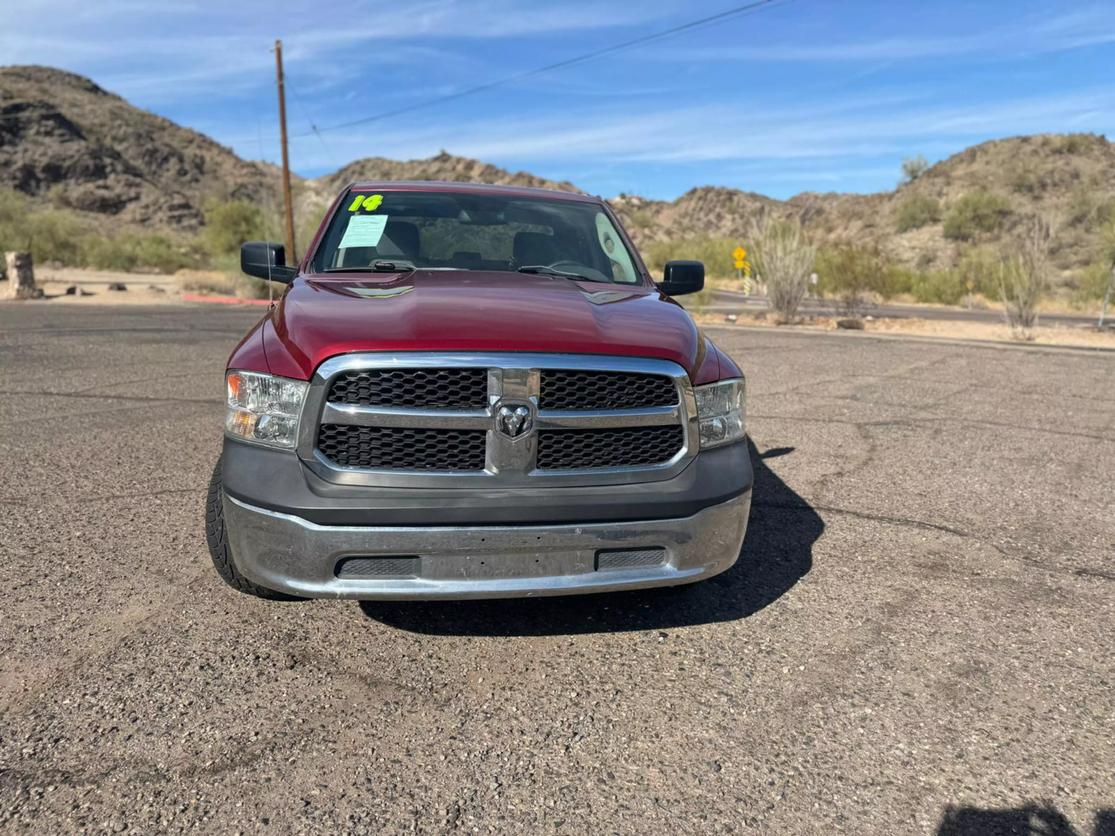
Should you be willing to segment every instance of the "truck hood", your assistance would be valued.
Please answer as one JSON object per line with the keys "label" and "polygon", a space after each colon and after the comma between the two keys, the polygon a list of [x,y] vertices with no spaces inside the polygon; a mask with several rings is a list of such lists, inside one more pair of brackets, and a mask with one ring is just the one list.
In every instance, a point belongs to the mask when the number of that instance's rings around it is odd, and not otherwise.
{"label": "truck hood", "polygon": [[675,361],[693,378],[705,359],[705,341],[691,318],[677,303],[652,288],[572,281],[565,278],[503,272],[459,271],[419,271],[407,274],[370,275],[361,273],[296,278],[270,316],[272,328],[266,328],[264,347],[274,373],[309,379],[319,364],[334,355],[366,351],[495,351],[606,354],[651,357]]}

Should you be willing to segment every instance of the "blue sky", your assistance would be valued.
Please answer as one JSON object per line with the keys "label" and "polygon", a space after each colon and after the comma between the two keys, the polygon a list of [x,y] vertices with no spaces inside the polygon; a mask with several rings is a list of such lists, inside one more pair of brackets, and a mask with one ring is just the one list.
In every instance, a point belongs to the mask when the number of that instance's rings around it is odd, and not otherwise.
{"label": "blue sky", "polygon": [[739,2],[548,0],[324,2],[165,0],[29,0],[0,8],[0,54],[7,63],[41,63],[81,72],[134,103],[209,134],[247,158],[278,159],[272,41],[281,36],[286,57],[292,166],[306,177],[322,174],[362,156],[420,159],[442,149],[575,184],[608,197],[623,192],[670,199],[697,185],[723,185],[784,197],[803,191],[874,191],[894,186],[902,158],[921,153],[934,162],[984,139],[1048,131],[1092,131],[1115,137],[1115,2],[827,0],[788,0],[702,29],[389,120],[314,135],[311,123],[323,129],[592,51],[730,8]]}

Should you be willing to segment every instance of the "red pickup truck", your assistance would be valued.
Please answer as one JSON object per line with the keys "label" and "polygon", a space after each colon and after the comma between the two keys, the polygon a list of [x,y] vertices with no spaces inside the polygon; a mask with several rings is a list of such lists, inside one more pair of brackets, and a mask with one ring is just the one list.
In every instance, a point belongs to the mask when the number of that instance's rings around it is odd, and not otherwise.
{"label": "red pickup truck", "polygon": [[671,261],[656,285],[612,210],[599,198],[558,191],[452,183],[383,182],[353,184],[336,199],[299,266],[287,266],[282,245],[250,241],[240,251],[244,273],[288,285],[281,299],[238,345],[228,362],[225,442],[207,495],[207,538],[216,569],[233,588],[264,597],[387,599],[481,598],[568,594],[681,584],[707,579],[735,563],[745,534],[753,477],[746,439],[744,375],[704,334],[672,296],[701,290],[705,271],[699,262]]}

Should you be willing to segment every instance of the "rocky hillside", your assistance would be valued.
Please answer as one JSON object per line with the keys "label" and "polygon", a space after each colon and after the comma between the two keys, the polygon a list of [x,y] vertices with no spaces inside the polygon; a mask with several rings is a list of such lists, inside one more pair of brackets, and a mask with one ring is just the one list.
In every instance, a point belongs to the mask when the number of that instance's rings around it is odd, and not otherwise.
{"label": "rocky hillside", "polygon": [[476,160],[452,155],[444,151],[427,159],[400,161],[377,157],[364,158],[348,164],[333,174],[322,177],[314,181],[331,196],[350,182],[362,180],[433,180],[463,182],[473,182],[578,191],[574,185],[568,182],[547,180],[525,172],[511,172],[493,165]]}
{"label": "rocky hillside", "polygon": [[273,166],[246,161],[204,135],[137,108],[84,77],[51,68],[15,66],[0,68],[0,183],[32,196],[48,197],[53,205],[114,217],[124,222],[191,229],[202,224],[202,207],[207,199],[247,198],[258,199],[275,194],[279,182]]}
{"label": "rocky hillside", "polygon": [[[1055,226],[1054,260],[1063,270],[1078,268],[1096,259],[1103,228],[1115,221],[1115,146],[1102,136],[1050,134],[985,142],[938,163],[892,191],[868,195],[803,193],[783,202],[747,191],[718,187],[696,187],[672,202],[621,194],[612,201],[640,245],[687,239],[729,238],[746,242],[754,219],[763,212],[799,217],[818,241],[878,245],[897,261],[920,268],[953,266],[971,246],[1008,248],[1032,215],[1042,215]],[[0,183],[56,205],[146,226],[192,231],[202,223],[202,209],[208,200],[249,199],[277,208],[278,173],[272,165],[246,161],[201,134],[136,108],[81,76],[43,67],[0,68]],[[309,224],[345,182],[363,179],[421,179],[498,183],[577,190],[573,183],[552,181],[443,152],[431,158],[405,161],[366,157],[316,180],[296,180],[299,216]]]}
{"label": "rocky hillside", "polygon": [[800,218],[816,239],[826,243],[876,243],[898,261],[922,268],[954,265],[964,250],[974,245],[1007,249],[1031,217],[1039,215],[1051,221],[1054,228],[1053,258],[1061,269],[1081,267],[1095,259],[1103,227],[1115,222],[1115,145],[1101,136],[1085,134],[1048,134],[984,142],[944,160],[892,191],[866,195],[802,193],[784,202],[733,189],[706,187],[693,189],[670,203],[623,195],[613,201],[625,222],[642,242],[679,238],[724,237],[746,240],[752,220],[763,211]]}

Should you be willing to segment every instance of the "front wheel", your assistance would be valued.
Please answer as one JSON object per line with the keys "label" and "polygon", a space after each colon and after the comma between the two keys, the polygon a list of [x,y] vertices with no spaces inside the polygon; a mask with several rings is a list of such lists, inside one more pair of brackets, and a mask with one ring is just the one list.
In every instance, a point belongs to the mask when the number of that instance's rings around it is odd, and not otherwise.
{"label": "front wheel", "polygon": [[211,478],[207,496],[205,521],[207,545],[216,571],[228,585],[242,593],[270,600],[293,601],[306,600],[260,586],[250,581],[237,570],[229,550],[227,533],[223,513],[221,470],[221,460],[218,459]]}

